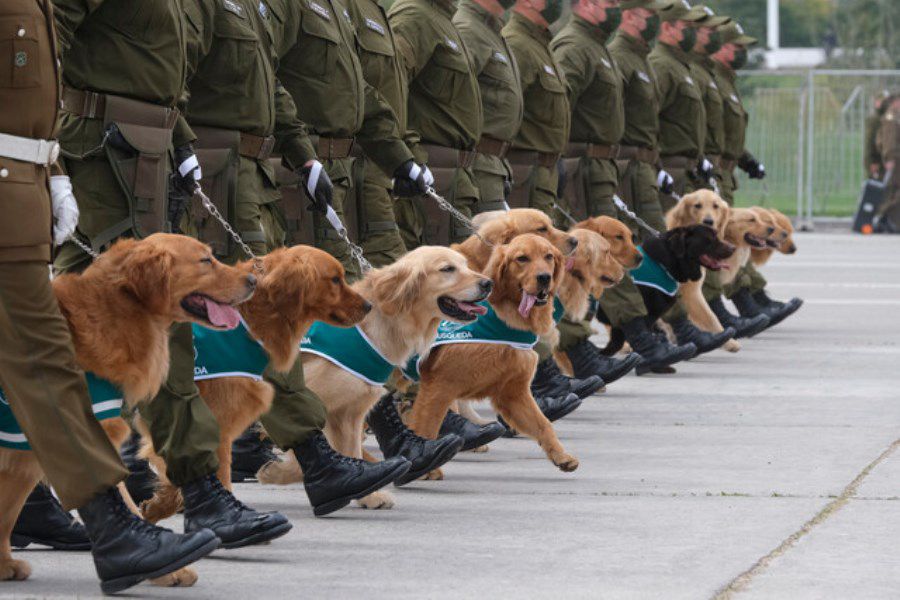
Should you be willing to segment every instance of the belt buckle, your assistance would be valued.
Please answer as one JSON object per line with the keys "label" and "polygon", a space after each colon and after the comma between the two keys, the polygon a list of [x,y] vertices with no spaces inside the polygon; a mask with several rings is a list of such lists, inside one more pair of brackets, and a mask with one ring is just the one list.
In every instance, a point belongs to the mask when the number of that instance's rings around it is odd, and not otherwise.
{"label": "belt buckle", "polygon": [[57,161],[60,151],[60,146],[58,142],[54,140],[38,140],[37,157],[36,163],[46,166],[50,166]]}

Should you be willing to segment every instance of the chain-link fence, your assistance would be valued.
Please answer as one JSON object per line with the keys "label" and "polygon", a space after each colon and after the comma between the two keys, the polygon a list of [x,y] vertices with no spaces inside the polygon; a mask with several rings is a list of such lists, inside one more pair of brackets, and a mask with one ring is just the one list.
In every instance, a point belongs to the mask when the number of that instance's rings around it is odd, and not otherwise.
{"label": "chain-link fence", "polygon": [[808,225],[814,217],[851,215],[855,210],[857,198],[866,173],[863,163],[866,118],[872,113],[874,98],[884,90],[900,91],[900,70],[867,71],[863,70],[813,70],[809,71],[744,71],[737,81],[750,117],[747,146],[766,166],[768,176],[764,183],[748,179],[741,172],[738,204],[765,204],[797,216],[802,225]]}

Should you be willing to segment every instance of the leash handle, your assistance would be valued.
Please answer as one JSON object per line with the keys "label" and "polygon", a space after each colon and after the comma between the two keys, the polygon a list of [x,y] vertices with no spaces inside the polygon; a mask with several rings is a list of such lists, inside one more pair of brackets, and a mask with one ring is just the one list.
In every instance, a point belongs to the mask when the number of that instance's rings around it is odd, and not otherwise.
{"label": "leash handle", "polygon": [[332,206],[328,204],[325,214],[326,219],[342,240],[346,243],[353,258],[359,264],[360,268],[363,273],[370,271],[374,268],[365,257],[362,249],[351,241],[346,229]]}

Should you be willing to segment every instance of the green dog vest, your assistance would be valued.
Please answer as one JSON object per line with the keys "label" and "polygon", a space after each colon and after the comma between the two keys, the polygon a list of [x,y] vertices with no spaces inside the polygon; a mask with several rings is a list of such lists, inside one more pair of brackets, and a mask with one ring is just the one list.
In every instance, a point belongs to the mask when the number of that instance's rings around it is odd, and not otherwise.
{"label": "green dog vest", "polygon": [[635,284],[642,285],[654,288],[669,296],[675,296],[678,290],[678,283],[664,267],[647,255],[641,246],[637,247],[644,257],[641,263],[637,268],[630,271],[630,274]]}
{"label": "green dog vest", "polygon": [[315,354],[329,361],[360,379],[372,385],[384,385],[388,380],[395,367],[388,359],[384,357],[359,327],[341,328],[317,321],[310,328],[307,334],[301,341],[300,351],[304,353]]}

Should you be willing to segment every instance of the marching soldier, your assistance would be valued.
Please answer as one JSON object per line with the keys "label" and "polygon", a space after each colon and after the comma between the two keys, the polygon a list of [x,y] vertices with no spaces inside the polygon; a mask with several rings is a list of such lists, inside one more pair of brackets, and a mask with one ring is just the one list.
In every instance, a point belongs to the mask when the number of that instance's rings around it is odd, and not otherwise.
{"label": "marching soldier", "polygon": [[876,230],[882,232],[896,233],[900,232],[900,177],[896,172],[897,163],[900,156],[900,96],[895,95],[885,101],[886,107],[878,129],[877,141],[878,149],[884,165],[884,169],[887,177],[884,200],[877,214],[878,221]]}
{"label": "marching soldier", "polygon": [[[128,2],[108,0],[94,10],[79,0],[57,0],[54,4],[59,36],[63,78],[60,142],[81,214],[77,235],[98,251],[121,236],[142,237],[158,231],[176,229],[184,207],[181,199],[190,195],[201,173],[191,143],[196,137],[175,105],[183,95],[187,65],[182,3],[177,0],[149,0],[138,7]],[[207,527],[231,544],[254,543],[256,511],[234,509],[236,501],[227,489],[201,502],[198,492],[214,482],[217,465],[218,425],[193,381],[193,341],[190,323],[174,325],[170,341],[171,364],[168,377],[157,396],[141,407],[141,416],[148,425],[156,451],[165,459],[169,478],[185,492],[186,508],[192,512],[191,528]],[[65,271],[82,270],[91,258],[75,244],[64,244],[55,262],[58,269]],[[173,166],[176,192],[170,202],[167,182]]]}
{"label": "marching soldier", "polygon": [[[745,147],[745,139],[748,116],[742,104],[735,83],[736,71],[746,63],[747,47],[757,41],[744,33],[740,25],[733,21],[719,27],[718,32],[722,47],[713,54],[713,69],[714,79],[722,99],[721,143],[722,157],[718,166],[721,177],[721,195],[729,204],[733,204],[737,183],[733,172],[736,165],[746,171],[751,178],[760,179],[765,178],[765,168]],[[768,320],[767,327],[777,324],[798,310],[803,302],[798,297],[784,303],[769,298],[764,291],[767,280],[749,263],[741,271],[732,283],[722,290],[717,273],[704,281],[703,295],[723,325],[736,327],[741,322],[735,319],[761,319],[764,315]],[[736,317],[726,309],[721,299],[722,293],[734,301],[740,312],[740,317]]]}
{"label": "marching soldier", "polygon": [[864,155],[863,165],[866,177],[881,180],[884,176],[884,164],[878,146],[878,134],[882,117],[890,102],[890,94],[885,90],[874,99],[874,104],[872,113],[868,115],[865,122]]}
{"label": "marching soldier", "polygon": [[[0,59],[11,68],[0,81],[0,104],[17,108],[0,114],[0,190],[6,200],[6,215],[0,240],[0,370],[4,397],[66,510],[78,508],[93,547],[94,561],[104,592],[124,590],[147,578],[176,570],[212,552],[219,544],[214,533],[206,529],[180,536],[132,516],[115,487],[128,474],[93,413],[84,375],[76,366],[70,334],[47,277],[52,245],[62,243],[76,228],[78,209],[70,181],[57,162],[59,147],[55,140],[60,94],[53,7],[48,0],[12,0],[0,6],[0,17],[14,37],[0,49]],[[27,564],[12,559],[7,545],[0,553],[5,578],[24,579],[29,573]],[[5,490],[15,517],[31,490],[14,481],[12,490]],[[63,48],[71,49],[71,30],[63,31]]]}
{"label": "marching soldier", "polygon": [[[414,150],[420,159],[426,161],[434,177],[436,190],[466,216],[471,217],[476,211],[480,198],[472,169],[473,151],[482,134],[482,109],[481,98],[467,47],[452,21],[455,6],[452,0],[397,0],[388,12],[389,21],[394,33],[408,85],[408,124],[421,138]],[[443,245],[464,240],[472,232],[439,209],[431,199],[415,199],[397,203],[397,216],[408,250],[424,243]]]}

